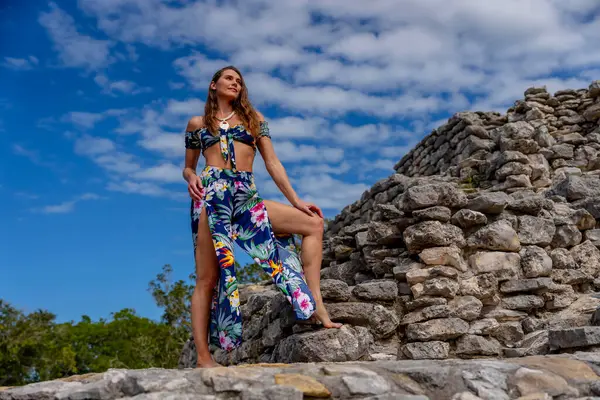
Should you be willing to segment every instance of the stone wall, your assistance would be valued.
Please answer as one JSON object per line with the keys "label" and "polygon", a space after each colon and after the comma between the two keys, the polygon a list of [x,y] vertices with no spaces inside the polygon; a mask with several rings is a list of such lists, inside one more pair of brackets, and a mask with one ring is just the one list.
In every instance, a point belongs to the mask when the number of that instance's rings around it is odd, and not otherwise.
{"label": "stone wall", "polygon": [[443,125],[436,129],[394,166],[397,173],[376,183],[355,202],[345,207],[329,227],[329,233],[336,234],[341,227],[376,219],[377,204],[395,203],[400,193],[399,183],[407,177],[432,176],[461,183],[464,189],[487,189],[511,192],[525,188],[544,189],[568,175],[579,175],[584,172],[600,171],[600,129],[598,122],[600,115],[600,81],[594,81],[588,89],[574,90],[563,90],[551,95],[543,88],[530,88],[525,91],[525,99],[516,101],[505,115],[489,112],[463,112],[455,114]]}
{"label": "stone wall", "polygon": [[[447,123],[434,130],[398,162],[394,168],[396,172],[409,176],[425,176],[444,173],[453,166],[454,169],[470,157],[482,160],[498,149],[505,150],[517,150],[525,154],[540,153],[540,148],[544,148],[549,160],[555,168],[567,166],[589,168],[596,168],[595,160],[600,141],[599,133],[588,136],[597,126],[595,122],[600,115],[600,104],[594,99],[600,95],[600,84],[594,81],[587,90],[562,90],[551,95],[543,88],[531,88],[525,91],[525,98],[516,102],[504,116],[493,112],[459,113],[449,119]],[[526,121],[534,128],[541,128],[526,137],[511,137],[510,131],[496,129],[510,122]]]}
{"label": "stone wall", "polygon": [[[600,149],[600,82],[595,82],[586,90],[561,91],[552,96],[539,87],[526,90],[524,101],[520,101],[503,116],[491,113],[458,113],[400,162],[395,174],[378,182],[357,201],[345,208],[326,229],[321,286],[331,319],[345,323],[342,329],[321,329],[297,324],[285,298],[268,283],[241,288],[245,343],[231,353],[214,352],[218,361],[225,364],[256,362],[297,362],[494,357],[510,357],[566,351],[600,345],[600,334],[586,326],[600,324],[594,313],[600,304],[600,223],[600,179],[597,153]],[[182,354],[181,367],[195,365],[193,341],[189,341]],[[429,145],[434,153],[424,154]],[[441,170],[431,170],[439,163]]]}

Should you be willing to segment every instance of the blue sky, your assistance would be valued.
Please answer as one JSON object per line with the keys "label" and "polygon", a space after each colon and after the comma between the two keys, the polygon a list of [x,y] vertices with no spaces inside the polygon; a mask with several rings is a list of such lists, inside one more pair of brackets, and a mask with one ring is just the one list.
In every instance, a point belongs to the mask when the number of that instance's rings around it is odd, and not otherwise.
{"label": "blue sky", "polygon": [[[243,70],[254,104],[269,120],[277,152],[302,199],[317,203],[330,218],[358,198],[366,188],[392,173],[392,166],[425,135],[458,110],[505,110],[531,85],[545,85],[551,90],[587,87],[593,79],[600,79],[600,54],[595,43],[600,32],[598,1],[518,0],[491,0],[477,4],[467,1],[416,0],[357,2],[334,0],[317,2],[281,1],[83,0],[49,2],[13,2],[0,8],[0,159],[3,165],[0,174],[0,297],[28,312],[41,307],[57,314],[59,320],[77,320],[85,314],[97,319],[128,306],[151,319],[160,316],[146,287],[166,262],[174,266],[175,278],[186,278],[193,268],[186,185],[181,178],[184,127],[190,116],[201,114],[210,75],[223,65],[234,64]],[[265,198],[284,201],[258,156],[255,166],[259,189]],[[240,263],[249,259],[238,251]]]}

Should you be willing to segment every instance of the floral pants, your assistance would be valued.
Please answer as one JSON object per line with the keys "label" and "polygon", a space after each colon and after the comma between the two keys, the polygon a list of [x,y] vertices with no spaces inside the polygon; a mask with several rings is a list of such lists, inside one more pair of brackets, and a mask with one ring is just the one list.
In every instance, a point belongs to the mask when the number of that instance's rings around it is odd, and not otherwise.
{"label": "floral pants", "polygon": [[233,249],[234,241],[253,258],[272,279],[291,304],[297,319],[304,320],[309,319],[315,311],[315,302],[304,276],[292,235],[274,236],[264,203],[257,192],[252,173],[206,166],[200,175],[203,188],[203,201],[192,202],[191,216],[194,247],[195,252],[199,220],[202,208],[206,207],[208,221],[220,269],[218,284],[215,289],[211,309],[210,334],[210,343],[229,351],[239,346],[242,341],[242,321],[238,285],[236,278]]}

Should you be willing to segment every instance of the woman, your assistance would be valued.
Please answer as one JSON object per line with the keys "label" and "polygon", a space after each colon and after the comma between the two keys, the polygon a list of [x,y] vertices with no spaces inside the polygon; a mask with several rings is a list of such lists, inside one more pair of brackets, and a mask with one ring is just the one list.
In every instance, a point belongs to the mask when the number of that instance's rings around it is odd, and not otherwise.
{"label": "woman", "polygon": [[[290,184],[285,171],[274,152],[267,123],[262,115],[252,107],[240,72],[235,67],[229,66],[216,72],[210,82],[204,117],[192,117],[186,129],[186,152],[184,174],[192,200],[192,218],[197,276],[196,286],[192,299],[192,322],[198,354],[198,366],[207,367],[219,365],[212,359],[206,339],[228,351],[240,345],[242,324],[239,309],[239,297],[233,264],[233,244],[234,240],[260,264],[290,301],[299,320],[309,320],[313,315],[327,327],[340,327],[330,321],[323,305],[319,289],[320,247],[321,235],[313,235],[315,223],[306,219],[323,218],[317,207],[298,198]],[[282,192],[294,207],[271,202],[268,210],[255,189],[252,167],[257,147],[261,153],[269,173]],[[276,239],[271,224],[274,219],[281,233],[293,233],[308,234],[303,241],[303,249],[310,250],[304,258],[312,264],[306,271],[306,282],[302,272],[282,262],[280,254],[284,255],[288,237]],[[200,175],[196,175],[196,167],[200,152],[205,156],[206,166]],[[298,226],[291,226],[293,220],[300,221]],[[208,336],[209,314],[211,328]]]}

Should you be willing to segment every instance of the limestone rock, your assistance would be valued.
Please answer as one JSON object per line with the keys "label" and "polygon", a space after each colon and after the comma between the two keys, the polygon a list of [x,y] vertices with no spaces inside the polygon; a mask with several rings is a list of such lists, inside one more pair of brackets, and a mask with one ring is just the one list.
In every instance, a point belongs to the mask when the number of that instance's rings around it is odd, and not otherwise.
{"label": "limestone rock", "polygon": [[461,209],[454,214],[451,219],[453,224],[458,226],[464,229],[467,229],[478,225],[482,225],[487,223],[487,218],[484,214],[480,212],[467,209]]}
{"label": "limestone rock", "polygon": [[454,298],[459,291],[459,284],[453,279],[445,277],[438,277],[428,280],[423,283],[418,283],[410,288],[415,298],[418,298],[422,296],[438,296],[448,298]]}
{"label": "limestone rock", "polygon": [[345,282],[337,280],[331,279],[321,279],[320,283],[321,291],[323,299],[327,300],[340,301],[347,301],[350,297],[350,291],[348,286]]}
{"label": "limestone rock", "polygon": [[441,318],[425,322],[412,324],[407,327],[406,331],[407,339],[413,341],[426,341],[447,340],[459,337],[468,332],[469,328],[469,324],[461,319],[455,318]]}
{"label": "limestone rock", "polygon": [[440,341],[432,341],[428,342],[414,342],[403,345],[401,351],[406,358],[417,360],[428,359],[438,360],[448,358],[450,348],[449,343]]}
{"label": "limestone rock", "polygon": [[443,206],[451,208],[462,208],[467,202],[466,195],[452,184],[430,184],[428,185],[416,185],[407,189],[401,208],[404,210],[411,211],[434,206]]}
{"label": "limestone rock", "polygon": [[527,215],[519,216],[519,227],[518,236],[521,244],[529,244],[533,245],[546,246],[550,244],[554,236],[556,229],[553,221],[549,219],[535,217]]}
{"label": "limestone rock", "polygon": [[434,247],[425,249],[418,255],[422,262],[428,265],[448,265],[453,267],[460,271],[466,271],[467,268],[466,263],[462,257],[462,252],[455,244],[447,247]]}
{"label": "limestone rock", "polygon": [[499,220],[481,228],[468,238],[467,243],[469,247],[488,250],[509,251],[515,252],[520,250],[521,244],[519,237],[510,223],[505,220]]}
{"label": "limestone rock", "polygon": [[373,337],[369,332],[367,328],[361,327],[350,327],[345,325],[338,329],[328,329],[292,335],[284,339],[278,346],[278,359],[285,363],[315,361],[328,362],[357,360],[364,356],[368,353],[368,348],[373,341]]}
{"label": "limestone rock", "polygon": [[600,250],[595,246],[588,240],[579,245],[573,247],[570,252],[573,259],[580,269],[587,274],[592,276],[596,276],[600,270]]}
{"label": "limestone rock", "polygon": [[404,232],[404,240],[408,249],[412,253],[417,253],[427,248],[432,247],[449,246],[453,244],[459,247],[464,247],[465,241],[462,231],[456,226],[448,224],[443,224],[438,221],[425,221],[408,227]]}
{"label": "limestone rock", "polygon": [[600,327],[594,326],[587,327],[583,327],[555,330],[549,330],[549,344],[551,349],[554,350],[570,348],[575,348],[600,345]]}
{"label": "limestone rock", "polygon": [[480,300],[473,296],[461,296],[455,298],[448,302],[448,308],[451,316],[462,319],[466,321],[471,321],[475,320],[479,317],[481,313],[483,308],[483,304]]}
{"label": "limestone rock", "polygon": [[377,281],[375,282],[368,282],[356,285],[352,291],[353,295],[362,300],[373,301],[394,301],[398,296],[398,287],[395,281]]}
{"label": "limestone rock", "polygon": [[552,269],[552,258],[541,248],[537,246],[524,246],[520,252],[522,269],[526,278],[533,278],[549,276]]}
{"label": "limestone rock", "polygon": [[496,276],[498,280],[506,280],[519,278],[521,274],[520,269],[521,257],[518,253],[500,252],[478,252],[469,257],[469,265],[475,274],[492,273]]}
{"label": "limestone rock", "polygon": [[510,197],[506,193],[502,192],[484,192],[480,194],[480,195],[469,201],[466,207],[468,209],[486,214],[500,214],[506,207],[510,201]]}
{"label": "limestone rock", "polygon": [[475,355],[492,356],[498,356],[501,352],[501,345],[495,338],[486,338],[482,336],[472,335],[467,334],[458,339],[456,345],[456,354],[460,356],[471,356]]}
{"label": "limestone rock", "polygon": [[416,218],[420,220],[436,220],[442,222],[446,222],[450,221],[451,217],[451,211],[449,208],[441,206],[430,207],[425,209],[414,211],[412,215]]}

